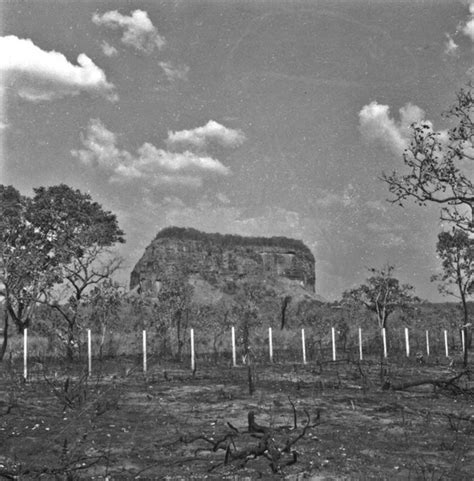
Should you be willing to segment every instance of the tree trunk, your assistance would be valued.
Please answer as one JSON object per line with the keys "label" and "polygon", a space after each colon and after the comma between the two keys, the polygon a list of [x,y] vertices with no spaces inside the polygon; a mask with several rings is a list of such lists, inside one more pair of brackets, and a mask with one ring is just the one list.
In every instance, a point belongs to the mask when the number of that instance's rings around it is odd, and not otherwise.
{"label": "tree trunk", "polygon": [[7,347],[8,339],[8,329],[9,325],[8,320],[8,315],[9,315],[6,308],[4,308],[4,320],[3,339],[2,346],[0,352],[0,362],[2,361],[5,355]]}
{"label": "tree trunk", "polygon": [[468,325],[469,321],[468,308],[465,294],[462,288],[460,287],[461,296],[464,318],[463,328],[464,338],[464,345],[463,360],[463,364],[464,368],[467,368],[468,362]]}
{"label": "tree trunk", "polygon": [[67,337],[66,352],[66,356],[68,361],[73,361],[74,357],[74,335],[73,328],[74,328],[73,324],[69,323],[68,326]]}
{"label": "tree trunk", "polygon": [[283,330],[286,326],[286,312],[289,304],[291,300],[291,296],[285,296],[282,301],[281,310],[281,330]]}
{"label": "tree trunk", "polygon": [[178,311],[177,316],[177,321],[176,325],[177,331],[177,356],[178,362],[181,362],[182,350],[183,343],[181,337],[182,337],[181,332],[181,313],[182,312]]}
{"label": "tree trunk", "polygon": [[103,348],[105,343],[106,331],[106,324],[107,323],[103,322],[102,329],[102,333],[100,341],[99,352],[99,357],[102,361],[103,355]]}

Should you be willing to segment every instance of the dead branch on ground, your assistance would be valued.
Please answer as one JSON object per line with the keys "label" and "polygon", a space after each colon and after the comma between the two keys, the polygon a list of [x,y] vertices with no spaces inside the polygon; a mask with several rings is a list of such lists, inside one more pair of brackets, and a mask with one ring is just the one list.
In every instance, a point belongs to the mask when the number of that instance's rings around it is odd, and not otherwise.
{"label": "dead branch on ground", "polygon": [[306,436],[309,431],[320,424],[320,414],[319,410],[312,424],[308,411],[304,410],[306,416],[303,427],[298,427],[298,419],[296,407],[289,398],[293,414],[293,426],[265,426],[256,422],[254,411],[248,412],[248,421],[247,430],[241,431],[230,423],[226,423],[230,429],[217,438],[203,434],[191,437],[181,436],[179,442],[189,444],[198,441],[203,441],[208,444],[209,448],[200,447],[196,449],[195,454],[201,451],[210,449],[213,453],[221,450],[225,452],[224,461],[212,467],[209,471],[214,470],[220,466],[237,463],[242,467],[250,460],[264,457],[270,461],[269,465],[273,473],[279,473],[285,467],[297,462],[298,454],[294,447],[297,443]]}
{"label": "dead branch on ground", "polygon": [[466,392],[466,390],[460,387],[456,382],[465,376],[469,376],[469,372],[464,370],[452,377],[443,379],[444,378],[425,378],[416,380],[406,381],[398,383],[392,383],[388,378],[385,382],[383,388],[385,390],[403,390],[428,384],[430,384],[438,388],[449,391],[454,394],[461,394]]}

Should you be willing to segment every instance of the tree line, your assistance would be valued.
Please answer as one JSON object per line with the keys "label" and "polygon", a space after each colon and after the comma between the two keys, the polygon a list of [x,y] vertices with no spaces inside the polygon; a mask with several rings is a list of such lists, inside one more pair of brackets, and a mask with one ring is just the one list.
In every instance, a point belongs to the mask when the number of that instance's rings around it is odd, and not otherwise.
{"label": "tree line", "polygon": [[209,242],[224,247],[229,248],[237,246],[269,246],[301,251],[312,257],[311,251],[301,240],[293,239],[281,236],[265,237],[246,237],[233,234],[205,233],[192,228],[178,227],[172,227],[163,228],[156,236],[155,239],[172,238],[183,240],[190,240],[204,242]]}

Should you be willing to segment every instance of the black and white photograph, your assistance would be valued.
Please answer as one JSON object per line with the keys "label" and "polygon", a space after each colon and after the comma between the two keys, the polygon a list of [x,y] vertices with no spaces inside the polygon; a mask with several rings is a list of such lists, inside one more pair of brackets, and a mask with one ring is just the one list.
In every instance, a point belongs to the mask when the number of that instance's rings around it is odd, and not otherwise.
{"label": "black and white photograph", "polygon": [[304,481],[394,480],[467,481],[474,479],[474,384],[472,330],[474,314],[474,2],[470,0],[0,0],[0,480],[273,480]]}

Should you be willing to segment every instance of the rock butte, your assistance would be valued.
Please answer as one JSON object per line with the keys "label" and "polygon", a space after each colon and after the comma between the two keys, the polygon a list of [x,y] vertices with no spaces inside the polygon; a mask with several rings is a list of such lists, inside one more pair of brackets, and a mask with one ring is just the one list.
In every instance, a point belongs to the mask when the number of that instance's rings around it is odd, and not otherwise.
{"label": "rock butte", "polygon": [[239,282],[258,279],[285,280],[302,288],[309,294],[313,294],[315,289],[315,259],[309,248],[302,241],[281,237],[245,237],[233,235],[210,234],[189,228],[168,227],[158,233],[132,271],[130,279],[130,289],[138,288],[142,291],[157,292],[166,280],[178,274],[188,277],[198,277],[214,286],[221,286],[227,282]]}

